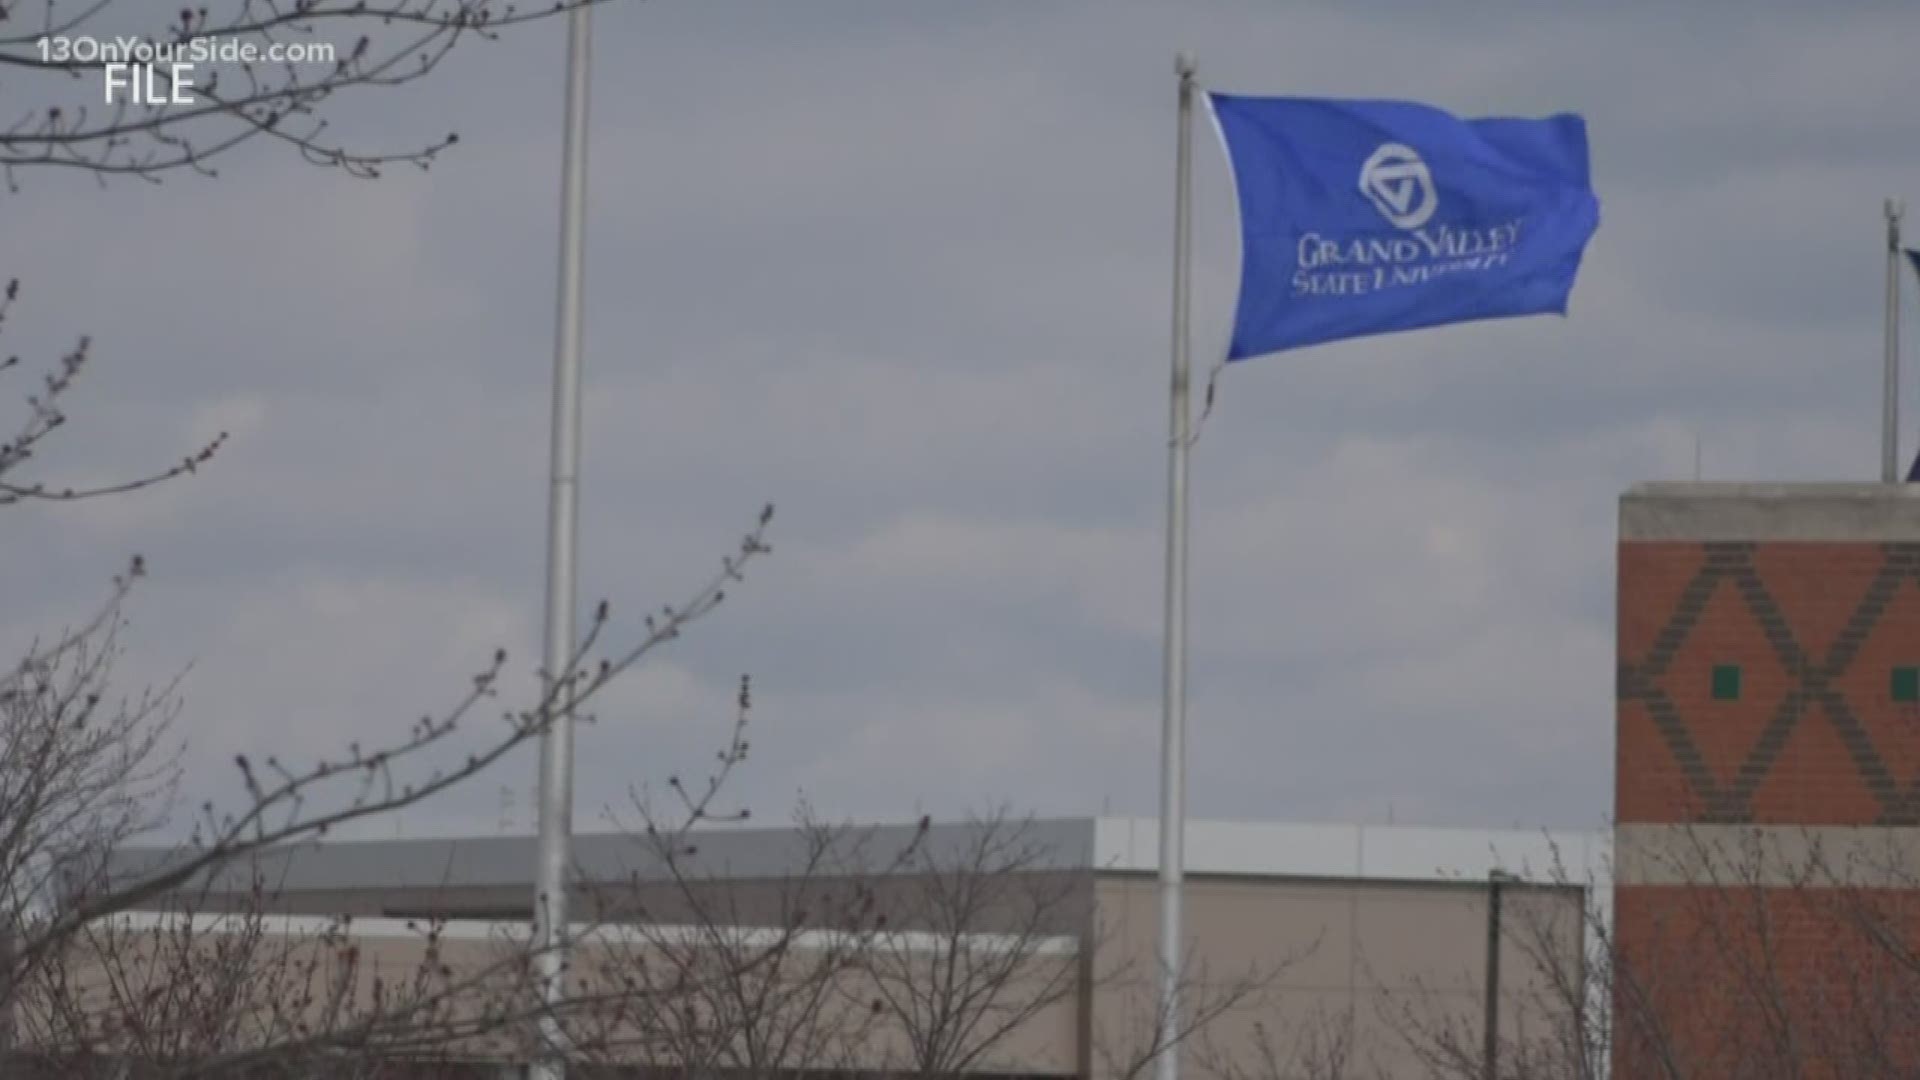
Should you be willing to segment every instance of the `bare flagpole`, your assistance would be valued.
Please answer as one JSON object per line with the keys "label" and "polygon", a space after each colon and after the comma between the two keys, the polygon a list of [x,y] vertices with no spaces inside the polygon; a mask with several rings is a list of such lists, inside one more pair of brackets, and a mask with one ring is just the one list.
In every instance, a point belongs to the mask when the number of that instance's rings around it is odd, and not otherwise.
{"label": "bare flagpole", "polygon": [[1166,574],[1160,844],[1160,972],[1156,1080],[1178,1080],[1182,930],[1183,847],[1185,807],[1184,776],[1187,597],[1188,467],[1191,418],[1191,367],[1189,349],[1190,266],[1191,136],[1196,64],[1191,54],[1182,52],[1176,59],[1179,104],[1176,162],[1169,488]]}
{"label": "bare flagpole", "polygon": [[1887,199],[1884,207],[1887,223],[1885,346],[1885,366],[1883,394],[1883,411],[1882,480],[1889,484],[1899,482],[1898,439],[1899,337],[1899,262],[1901,253],[1900,228],[1904,207],[1898,200]]}
{"label": "bare flagpole", "polygon": [[581,387],[580,376],[583,319],[584,233],[591,4],[580,3],[569,12],[562,169],[561,227],[551,430],[551,470],[543,688],[550,712],[540,742],[539,827],[534,902],[536,969],[543,1008],[538,1049],[528,1070],[529,1080],[563,1080],[566,1070],[564,1034],[554,1009],[564,1000],[567,965],[568,878],[573,797],[573,707],[571,687],[555,684],[569,673],[576,644],[575,612]]}

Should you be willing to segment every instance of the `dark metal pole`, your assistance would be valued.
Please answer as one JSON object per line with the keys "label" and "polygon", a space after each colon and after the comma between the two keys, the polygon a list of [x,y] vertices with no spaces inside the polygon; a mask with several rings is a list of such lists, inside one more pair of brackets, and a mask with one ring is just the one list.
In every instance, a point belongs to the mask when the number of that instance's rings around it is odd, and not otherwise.
{"label": "dark metal pole", "polygon": [[1883,412],[1882,481],[1889,484],[1899,482],[1898,435],[1899,368],[1899,298],[1898,283],[1901,242],[1901,221],[1905,204],[1893,199],[1887,199],[1884,208],[1887,226],[1886,295],[1885,330],[1885,365],[1883,395]]}
{"label": "dark metal pole", "polygon": [[1497,1064],[1501,926],[1502,914],[1502,889],[1512,878],[1502,870],[1494,869],[1488,875],[1488,906],[1484,1017],[1483,1080],[1498,1080]]}

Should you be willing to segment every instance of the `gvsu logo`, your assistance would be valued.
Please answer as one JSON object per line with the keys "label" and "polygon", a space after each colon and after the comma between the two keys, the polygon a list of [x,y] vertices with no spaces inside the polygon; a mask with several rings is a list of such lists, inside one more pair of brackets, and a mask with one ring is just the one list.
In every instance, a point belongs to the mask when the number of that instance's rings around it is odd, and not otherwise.
{"label": "gvsu logo", "polygon": [[1508,265],[1519,245],[1525,221],[1522,216],[1460,218],[1475,208],[1457,204],[1451,214],[1439,216],[1440,202],[1430,168],[1415,150],[1399,142],[1381,143],[1366,159],[1359,172],[1358,189],[1392,228],[1329,232],[1308,229],[1298,237],[1290,291],[1293,298],[1366,295],[1386,290],[1423,287],[1447,275],[1483,273]]}
{"label": "gvsu logo", "polygon": [[1364,163],[1359,176],[1359,190],[1390,223],[1402,230],[1416,230],[1431,218],[1438,206],[1437,196],[1428,166],[1413,149],[1398,143],[1387,143],[1378,147]]}

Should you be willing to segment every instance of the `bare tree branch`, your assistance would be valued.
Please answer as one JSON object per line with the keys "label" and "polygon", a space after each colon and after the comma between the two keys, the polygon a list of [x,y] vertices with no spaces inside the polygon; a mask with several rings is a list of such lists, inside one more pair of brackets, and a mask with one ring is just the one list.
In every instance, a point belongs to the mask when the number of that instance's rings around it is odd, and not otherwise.
{"label": "bare tree branch", "polygon": [[[1002,809],[966,822],[963,841],[950,849],[922,845],[907,861],[897,903],[933,941],[932,948],[919,948],[917,939],[899,936],[877,939],[864,962],[861,988],[905,1039],[909,1055],[899,1069],[923,1076],[953,1076],[1011,1064],[996,1059],[1010,1036],[1079,989],[1081,938],[1092,924],[1092,875],[1084,870],[1062,871],[1051,865],[1055,853],[1034,834],[1032,820],[1014,819]],[[1064,936],[1074,948],[1055,948]]]}
{"label": "bare tree branch", "polygon": [[[496,41],[502,31],[589,5],[597,0],[553,0],[521,7],[503,0],[233,0],[216,8],[167,9],[113,0],[44,0],[44,16],[33,26],[9,18],[22,0],[0,3],[0,32],[0,69],[12,70],[35,102],[0,130],[0,170],[14,189],[18,171],[39,168],[73,169],[99,176],[126,175],[157,182],[168,172],[186,170],[213,177],[213,159],[257,138],[288,147],[310,163],[373,179],[397,163],[426,168],[458,138],[453,134],[411,148],[387,151],[358,150],[333,135],[326,112],[336,94],[400,86],[430,74],[464,40]],[[92,43],[114,46],[138,41],[152,47],[156,101],[139,100],[122,85],[117,100],[105,80],[107,67],[128,57],[101,55]],[[192,71],[173,72],[174,61],[191,63]]]}
{"label": "bare tree branch", "polygon": [[[84,338],[40,379],[39,387],[25,396],[26,414],[12,440],[0,444],[0,507],[27,500],[72,501],[137,491],[192,473],[212,459],[228,438],[224,432],[175,463],[126,480],[91,486],[56,486],[45,480],[18,480],[14,476],[40,453],[42,445],[68,422],[63,405],[90,359],[90,339]],[[0,297],[0,329],[4,329],[6,318],[19,294],[19,279],[12,279]],[[0,363],[0,374],[19,367],[18,356],[9,356]]]}

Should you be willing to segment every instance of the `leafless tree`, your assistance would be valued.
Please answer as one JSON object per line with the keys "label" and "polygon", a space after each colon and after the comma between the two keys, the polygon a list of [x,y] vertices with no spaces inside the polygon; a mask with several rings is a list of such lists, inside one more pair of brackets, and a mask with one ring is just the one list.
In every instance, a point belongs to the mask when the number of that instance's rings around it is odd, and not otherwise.
{"label": "leafless tree", "polygon": [[1352,1008],[1315,1010],[1300,1017],[1277,1017],[1255,1021],[1241,1045],[1228,1045],[1204,1032],[1197,1041],[1196,1061],[1203,1073],[1218,1080],[1369,1080],[1377,1075],[1362,1063],[1356,1036],[1356,1016]]}
{"label": "leafless tree", "polygon": [[857,986],[904,1044],[904,1056],[891,1071],[943,1077],[1007,1067],[1008,1041],[1040,1016],[1071,998],[1081,983],[1081,957],[1093,929],[1092,875],[1085,867],[1061,867],[1058,853],[1036,834],[1031,820],[1015,818],[1002,808],[969,821],[955,844],[922,843],[879,880],[893,879],[887,906],[896,913],[896,933],[879,936],[866,951]]}
{"label": "leafless tree", "polygon": [[8,925],[18,925],[36,912],[44,912],[56,889],[58,875],[78,865],[98,865],[112,847],[152,826],[169,802],[179,774],[167,736],[178,705],[169,686],[128,701],[110,698],[110,672],[119,650],[120,607],[138,572],[137,566],[114,582],[111,598],[88,623],[43,645],[35,643],[13,668],[0,676],[0,797],[0,910]]}
{"label": "leafless tree", "polygon": [[[846,993],[869,951],[889,932],[862,834],[823,825],[803,809],[774,870],[742,880],[702,857],[710,832],[666,830],[646,802],[637,802],[644,827],[633,836],[642,869],[625,885],[597,889],[594,900],[603,926],[582,985],[583,997],[601,1008],[579,1010],[594,1023],[573,1040],[607,1062],[652,1060],[682,1076],[808,1076],[855,1068],[876,1028],[878,1010]],[[919,845],[924,828],[881,858],[896,865]],[[697,801],[685,818],[714,819]]]}
{"label": "leafless tree", "polygon": [[[443,1043],[471,1029],[449,1021],[452,1003],[471,1011],[480,983],[443,974],[428,947],[419,970],[365,981],[343,930],[273,940],[243,913],[214,934],[195,931],[192,918],[177,919],[165,930],[130,928],[120,917],[143,907],[189,903],[196,888],[261,851],[320,840],[349,823],[399,812],[472,779],[539,734],[565,699],[588,721],[600,691],[718,606],[749,562],[767,552],[768,508],[738,546],[684,602],[648,615],[635,639],[609,648],[610,608],[599,605],[576,653],[535,699],[483,721],[496,702],[505,653],[493,655],[446,710],[397,727],[393,738],[305,763],[235,758],[236,796],[204,800],[189,816],[190,835],[167,857],[141,873],[109,873],[108,854],[179,810],[171,799],[178,775],[171,725],[179,708],[171,686],[122,700],[109,684],[124,604],[148,568],[137,556],[113,584],[106,602],[76,629],[35,645],[0,675],[0,964],[0,1015],[7,1019],[5,1053],[20,1022],[45,1055],[84,1061],[92,1038],[153,1070],[164,1065],[204,1074],[228,1061],[236,1071],[313,1058],[374,1060],[349,1050],[393,1052],[431,1038]],[[0,503],[61,502],[137,491],[194,472],[219,450],[218,439],[178,462],[114,484],[74,489],[27,477],[65,426],[67,403],[88,363],[84,342],[26,394],[25,420],[0,451]],[[483,969],[496,986],[526,961],[523,950]],[[503,1009],[522,1008],[531,996],[494,995]],[[9,287],[0,306],[3,319],[19,290]]]}
{"label": "leafless tree", "polygon": [[1220,972],[1187,958],[1174,981],[1177,1012],[1170,1013],[1160,990],[1159,967],[1127,962],[1098,976],[1121,1002],[1120,1021],[1096,1022],[1091,1045],[1102,1075],[1113,1080],[1138,1080],[1148,1074],[1162,1053],[1178,1053],[1200,1059],[1212,1056],[1218,1066],[1218,1050],[1208,1052],[1205,1044],[1217,1023],[1237,1012],[1262,1010],[1269,993],[1292,968],[1318,948],[1316,942],[1292,951],[1270,965],[1250,964],[1239,970]]}
{"label": "leafless tree", "polygon": [[[1548,889],[1584,888],[1584,946],[1569,947],[1565,906],[1522,907],[1502,923],[1506,940],[1522,954],[1535,978],[1505,1004],[1507,1012],[1535,1020],[1502,1033],[1496,1048],[1499,1080],[1603,1080],[1607,1077],[1689,1080],[1734,1076],[1764,1080],[1912,1077],[1920,1061],[1920,918],[1910,900],[1920,886],[1918,853],[1891,832],[1860,831],[1864,839],[1837,851],[1814,829],[1679,825],[1657,847],[1623,853],[1636,879],[1659,882],[1653,887],[1611,894],[1609,885],[1553,868]],[[1487,1076],[1481,1016],[1423,1010],[1420,988],[1397,999],[1388,1018],[1428,1076],[1480,1080]]]}
{"label": "leafless tree", "polygon": [[[0,444],[0,508],[29,500],[71,501],[132,492],[190,474],[212,459],[227,439],[224,432],[176,462],[115,482],[90,486],[55,485],[33,472],[46,448],[67,423],[67,404],[88,364],[91,350],[90,340],[84,337],[38,378],[38,384],[24,392],[23,415],[10,440]],[[18,279],[11,279],[0,294],[0,331],[4,331],[22,290]],[[18,355],[7,355],[0,363],[0,377],[23,377],[25,370]],[[132,568],[136,577],[142,567],[137,557]]]}
{"label": "leafless tree", "polygon": [[[147,0],[0,0],[0,68],[7,70],[16,113],[0,126],[0,170],[13,190],[21,170],[55,167],[106,177],[125,174],[154,182],[173,170],[215,175],[215,158],[254,141],[287,148],[309,162],[371,179],[397,163],[426,168],[458,140],[455,134],[390,149],[360,149],[338,133],[331,117],[337,96],[392,88],[429,75],[458,45],[589,3],[593,0],[537,0],[517,5],[506,0],[238,0],[176,7]],[[133,56],[120,55],[123,43],[143,43]],[[159,62],[129,71],[127,60]]]}
{"label": "leafless tree", "polygon": [[[768,550],[763,533],[772,516],[769,507],[722,567],[685,602],[645,618],[645,633],[626,647],[606,652],[601,644],[611,611],[604,601],[597,609],[568,668],[543,681],[547,688],[533,704],[499,712],[498,723],[464,759],[446,763],[439,755],[461,724],[497,698],[497,682],[507,660],[503,650],[475,675],[457,701],[439,715],[422,717],[391,742],[373,748],[351,743],[338,757],[292,766],[272,756],[258,765],[243,755],[235,760],[243,794],[235,809],[222,811],[211,800],[203,804],[192,836],[175,858],[134,883],[74,880],[61,908],[45,920],[42,931],[53,934],[171,892],[195,880],[206,871],[268,846],[321,837],[349,822],[405,809],[467,780],[539,734],[564,699],[576,709],[586,709],[601,691],[652,652],[720,605],[727,585],[740,580],[745,563]],[[19,954],[30,957],[37,947],[29,935]]]}
{"label": "leafless tree", "polygon": [[[764,553],[770,507],[715,573],[682,603],[647,616],[642,629],[620,643],[604,602],[563,670],[544,673],[536,699],[503,708],[498,694],[505,653],[488,658],[445,710],[394,727],[392,736],[308,762],[236,757],[237,790],[184,809],[172,800],[179,772],[171,725],[180,705],[171,688],[117,698],[109,680],[125,603],[148,567],[136,555],[94,617],[32,646],[0,676],[0,1064],[25,1067],[24,1050],[60,1076],[104,1069],[114,1075],[359,1075],[393,1058],[451,1054],[481,1033],[528,1020],[537,1000],[524,989],[532,951],[525,935],[498,943],[484,964],[444,964],[440,926],[418,927],[419,962],[402,971],[371,971],[345,921],[293,933],[271,921],[271,897],[262,889],[244,911],[198,912],[193,901],[214,879],[242,872],[256,854],[319,842],[344,825],[407,809],[474,778],[544,730],[563,699],[587,721],[599,692],[716,607],[750,561]],[[373,149],[351,145],[332,121],[336,95],[398,86],[429,74],[455,46],[592,1],[563,0],[520,7],[494,0],[246,0],[174,9],[132,0],[0,0],[0,55],[19,113],[0,128],[0,166],[12,191],[30,169],[155,181],[181,168],[211,177],[217,157],[252,141],[288,147],[309,162],[371,179],[393,164],[431,165],[455,137]],[[224,434],[171,463],[90,487],[62,485],[44,465],[92,352],[84,337],[25,392],[25,416],[0,448],[0,507],[126,495],[199,471],[223,448]],[[83,40],[124,48],[135,39],[161,47],[152,73],[171,102],[101,94],[119,57],[94,52]],[[134,873],[108,854],[166,819],[191,833],[166,857]],[[0,296],[0,327],[21,293],[12,281]],[[220,52],[210,64],[183,53],[202,44]],[[6,358],[0,377],[25,375],[18,357]],[[171,61],[195,62],[191,76]]]}
{"label": "leafless tree", "polygon": [[1640,852],[1641,870],[1670,883],[1651,900],[1635,893],[1616,913],[1612,970],[1616,1069],[1657,1077],[1688,1077],[1734,1073],[1758,1078],[1907,1077],[1920,1068],[1920,967],[1915,963],[1920,921],[1911,899],[1920,880],[1917,851],[1894,830],[1856,830],[1855,841],[1836,851],[1817,829],[1686,826],[1666,851]]}
{"label": "leafless tree", "polygon": [[[142,1076],[349,1075],[397,1060],[445,1057],[464,1036],[477,1036],[474,1022],[498,1019],[483,1008],[497,999],[451,991],[468,981],[441,963],[438,926],[421,928],[422,957],[399,971],[369,971],[347,920],[337,920],[312,933],[289,933],[258,909],[205,922],[177,909],[147,920],[130,914],[96,921],[78,932],[63,963],[43,965],[19,996],[26,1048],[43,1068],[64,1076],[109,1076],[128,1069]],[[471,1001],[482,1007],[455,1010]]]}
{"label": "leafless tree", "polygon": [[[224,894],[213,907],[203,907],[214,882],[155,911],[127,911],[79,926],[57,960],[37,967],[19,989],[15,1011],[23,1020],[22,1044],[48,1075],[231,1078],[389,1076],[425,1077],[473,1063],[525,1060],[537,1044],[535,1021],[549,1013],[536,991],[535,947],[525,924],[472,937],[474,926],[437,918],[411,920],[401,945],[368,937],[346,916],[302,920],[277,914],[277,897],[256,866],[250,893],[238,904]],[[592,979],[576,980],[559,1014],[572,1030],[592,1030],[583,1020],[629,1009],[634,987],[596,985]],[[686,835],[695,818],[660,824],[661,841]],[[604,1046],[581,1046],[586,1061]],[[278,848],[247,853],[284,856]],[[597,947],[590,933],[582,951]]]}
{"label": "leafless tree", "polygon": [[[1091,872],[1051,849],[1033,822],[998,810],[955,826],[891,829],[824,824],[804,811],[768,866],[738,867],[707,853],[717,842],[710,831],[669,835],[641,801],[635,840],[647,870],[625,883],[596,890],[592,904],[605,936],[592,947],[580,991],[595,1026],[574,1038],[608,1064],[643,1060],[679,1076],[875,1072],[946,1077],[1024,1069],[1039,1030],[1075,1025],[1076,1009],[1109,990],[1129,1004],[1140,973],[1133,963],[1115,963],[1096,976],[1094,958],[1102,953]],[[1252,1002],[1273,973],[1252,971],[1227,979],[1191,978],[1183,985],[1191,1010],[1173,1037],[1178,1045],[1203,1032],[1216,1017]],[[1130,1042],[1141,1025],[1129,1022],[1104,1033],[1098,1049],[1135,1075],[1149,1062],[1158,1044]],[[670,783],[679,811],[690,819],[738,820],[712,811],[706,799]]]}
{"label": "leafless tree", "polygon": [[[275,914],[277,898],[256,865],[250,893],[239,903],[224,895],[214,907],[204,907],[214,882],[155,911],[127,911],[79,925],[56,957],[31,969],[9,1004],[22,1023],[23,1052],[9,1061],[16,1071],[32,1064],[43,1075],[69,1077],[386,1077],[401,1068],[410,1079],[439,1075],[438,1070],[526,1058],[536,1043],[534,1024],[546,1011],[536,994],[535,951],[525,925],[478,939],[453,934],[474,927],[438,919],[415,920],[401,949],[369,939],[346,917],[319,919],[315,927]],[[631,983],[598,985],[591,977],[575,981],[560,1013],[571,1031],[593,1032],[595,1018],[632,1015],[648,1006]],[[662,844],[685,848],[698,813],[658,822],[655,837]],[[743,757],[746,699],[743,691],[734,747],[722,759]],[[613,1058],[605,1041],[582,1044],[582,1060]],[[706,781],[707,792],[717,794],[730,764]],[[581,947],[588,954],[601,943],[591,931]],[[285,855],[272,847],[246,855]]]}
{"label": "leafless tree", "polygon": [[[1527,878],[1511,878],[1502,886],[1501,951],[1504,958],[1498,1007],[1502,1019],[1494,1047],[1496,1076],[1510,1080],[1599,1080],[1607,1075],[1611,1013],[1605,1006],[1611,968],[1605,910],[1594,880],[1575,880],[1555,852],[1555,865]],[[1474,971],[1450,985],[1426,975],[1380,993],[1372,1009],[1381,1046],[1355,1046],[1359,1056],[1410,1058],[1425,1076],[1450,1080],[1488,1080],[1484,971]]]}

